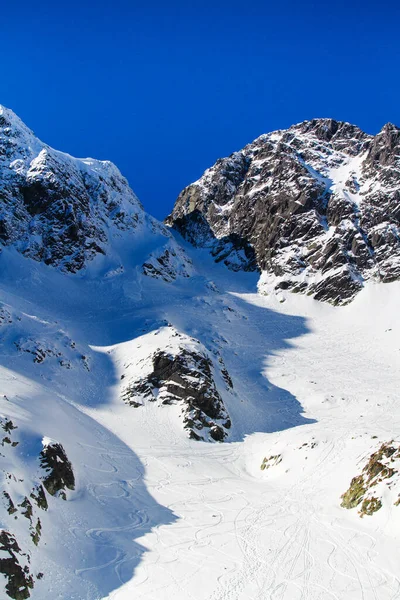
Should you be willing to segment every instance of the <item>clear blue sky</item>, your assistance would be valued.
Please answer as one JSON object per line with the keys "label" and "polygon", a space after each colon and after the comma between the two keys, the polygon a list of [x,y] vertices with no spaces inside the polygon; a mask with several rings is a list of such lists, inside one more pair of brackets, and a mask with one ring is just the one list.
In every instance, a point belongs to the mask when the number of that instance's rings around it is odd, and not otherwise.
{"label": "clear blue sky", "polygon": [[182,188],[197,178],[219,157],[228,155],[263,133],[314,117],[330,117],[355,123],[368,132],[375,134],[388,120],[400,125],[400,2],[393,0],[348,0],[311,2],[246,0],[160,1],[133,0],[36,2],[3,2],[1,8],[1,40],[0,103],[12,108],[46,143],[77,156],[90,156],[115,161],[149,212],[160,218],[166,216]]}

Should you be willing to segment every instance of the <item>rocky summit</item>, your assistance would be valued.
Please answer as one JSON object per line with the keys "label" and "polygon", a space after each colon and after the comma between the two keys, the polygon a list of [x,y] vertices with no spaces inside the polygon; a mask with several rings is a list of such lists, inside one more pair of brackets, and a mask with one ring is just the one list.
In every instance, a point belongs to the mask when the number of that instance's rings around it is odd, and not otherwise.
{"label": "rocky summit", "polygon": [[167,222],[195,245],[209,247],[216,260],[223,260],[228,267],[239,269],[258,269],[263,272],[260,282],[260,291],[287,290],[305,293],[334,304],[344,304],[351,301],[367,280],[387,282],[400,278],[400,129],[389,122],[376,136],[366,134],[354,125],[329,119],[313,119],[260,137],[240,151],[218,161],[198,180],[182,191]]}

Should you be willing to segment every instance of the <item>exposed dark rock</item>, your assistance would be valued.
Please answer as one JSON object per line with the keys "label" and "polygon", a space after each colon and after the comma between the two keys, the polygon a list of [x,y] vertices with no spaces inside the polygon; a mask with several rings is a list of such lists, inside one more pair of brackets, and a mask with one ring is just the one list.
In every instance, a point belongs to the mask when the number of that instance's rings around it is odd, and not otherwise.
{"label": "exposed dark rock", "polygon": [[48,508],[48,504],[46,496],[42,485],[39,484],[35,486],[30,495],[31,499],[33,499],[37,506],[43,510],[47,510]]}
{"label": "exposed dark rock", "polygon": [[1,443],[0,441],[1,446],[10,445],[15,448],[19,443],[18,441],[12,440],[12,432],[17,428],[10,419],[4,417],[0,417],[0,426],[4,431],[7,435],[0,437]]}
{"label": "exposed dark rock", "polygon": [[216,238],[208,222],[198,208],[188,212],[176,218],[168,217],[166,221],[169,224],[173,225],[176,230],[188,241],[195,247],[205,247],[213,244]]}
{"label": "exposed dark rock", "polygon": [[51,348],[43,347],[40,341],[36,340],[32,340],[19,340],[15,342],[15,346],[19,351],[28,353],[33,355],[33,359],[35,363],[40,364],[44,362],[47,356],[48,357],[56,356],[61,357],[61,352],[56,352]]}
{"label": "exposed dark rock", "polygon": [[17,428],[12,421],[13,420],[7,419],[9,418],[0,417],[0,425],[2,428],[6,433],[10,433]]}
{"label": "exposed dark rock", "polygon": [[56,442],[52,442],[45,445],[40,455],[40,463],[42,468],[46,474],[43,480],[43,484],[46,490],[53,496],[57,495],[66,501],[66,489],[75,490],[75,479],[71,463],[68,459],[64,449],[62,445]]}
{"label": "exposed dark rock", "polygon": [[362,284],[360,280],[356,278],[351,269],[347,265],[338,272],[331,274],[316,284],[312,284],[309,288],[309,292],[313,295],[316,300],[327,301],[335,305],[344,304],[350,301],[358,291],[362,288]]}
{"label": "exposed dark rock", "polygon": [[33,543],[37,546],[39,543],[41,536],[42,528],[40,519],[37,519],[36,525],[35,526],[31,531],[31,536]]}
{"label": "exposed dark rock", "polygon": [[0,533],[0,549],[2,556],[0,559],[0,571],[5,577],[7,581],[5,588],[8,596],[15,600],[25,600],[30,597],[30,591],[34,586],[33,576],[30,573],[28,564],[22,565],[24,562],[29,563],[29,558],[27,554],[22,553],[20,548],[14,536],[3,529]]}
{"label": "exposed dark rock", "polygon": [[3,491],[3,496],[5,497],[7,504],[7,510],[8,514],[12,515],[12,514],[16,513],[18,509],[15,506],[9,493],[5,491]]}
{"label": "exposed dark rock", "polygon": [[[23,501],[18,505],[22,509],[21,513],[24,517],[28,519],[30,523],[29,529],[31,538],[35,545],[38,545],[41,535],[41,523],[39,517],[36,521],[36,524],[34,524],[34,513],[32,504],[26,496]],[[41,499],[42,508],[44,508],[43,501],[43,496]],[[31,493],[31,498],[37,499],[32,495]],[[44,496],[46,504],[46,510],[47,508],[47,502]],[[42,491],[44,495],[44,492],[42,487]]]}
{"label": "exposed dark rock", "polygon": [[400,129],[391,123],[387,123],[373,140],[370,146],[366,160],[366,166],[373,166],[375,162],[384,167],[395,165],[398,159],[396,153],[400,145]]}
{"label": "exposed dark rock", "polygon": [[[170,354],[161,350],[152,355],[153,370],[147,377],[141,380],[129,383],[124,389],[122,396],[125,402],[136,407],[141,405],[140,399],[154,401],[159,400],[162,404],[181,403],[183,407],[183,417],[184,427],[189,430],[190,437],[200,440],[210,438],[216,441],[223,441],[231,424],[230,420],[216,386],[213,376],[211,360],[200,352],[181,348],[178,354]],[[226,380],[231,382],[229,375],[226,370]]]}
{"label": "exposed dark rock", "polygon": [[228,389],[232,389],[233,388],[233,384],[232,379],[230,375],[225,366],[224,364],[221,369],[221,374],[224,380],[227,385]]}
{"label": "exposed dark rock", "polygon": [[31,521],[32,521],[33,512],[32,505],[28,498],[26,496],[24,499],[19,505],[23,510],[21,512],[22,515]]}
{"label": "exposed dark rock", "polygon": [[[8,325],[12,323],[12,317],[10,313],[4,306],[0,306],[0,326]],[[0,222],[0,228],[1,226],[1,220]],[[1,237],[1,232],[0,234],[0,239]]]}
{"label": "exposed dark rock", "polygon": [[[24,479],[18,477],[12,472],[4,472],[4,480],[1,492],[1,504],[3,508],[2,521],[4,529],[0,530],[0,571],[5,577],[2,588],[7,597],[18,599],[29,598],[34,584],[34,578],[30,571],[30,553],[33,549],[33,545],[37,546],[40,542],[42,530],[42,523],[37,514],[38,509],[47,510],[48,504],[42,484],[32,484],[32,490],[29,496],[24,494],[25,488]],[[19,456],[13,449],[19,442],[12,439],[19,429],[13,421],[5,416],[0,416],[0,427],[6,435],[2,441],[5,454],[1,455],[8,460],[14,458],[18,460]],[[10,533],[13,529],[13,523],[18,524],[18,543],[15,533]],[[51,474],[46,472],[46,476]]]}
{"label": "exposed dark rock", "polygon": [[278,455],[272,455],[268,457],[264,457],[264,458],[260,467],[263,471],[268,469],[281,463],[282,462],[282,458],[281,454],[276,454]]}
{"label": "exposed dark rock", "polygon": [[35,364],[41,365],[49,360],[54,359],[52,363],[69,370],[75,365],[90,371],[90,366],[89,359],[86,355],[81,354],[75,343],[62,331],[58,331],[51,341],[47,338],[37,338],[32,336],[26,337],[21,337],[13,342],[19,352],[31,355]]}

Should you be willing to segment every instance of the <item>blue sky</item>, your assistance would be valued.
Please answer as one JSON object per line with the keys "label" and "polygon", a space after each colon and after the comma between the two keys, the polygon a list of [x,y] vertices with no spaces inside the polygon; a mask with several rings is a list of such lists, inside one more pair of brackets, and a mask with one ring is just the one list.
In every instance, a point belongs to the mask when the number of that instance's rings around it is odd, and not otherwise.
{"label": "blue sky", "polygon": [[400,125],[400,3],[395,1],[356,0],[319,2],[221,0],[153,2],[116,0],[112,1],[29,2],[24,0],[1,4],[2,53],[0,87],[0,103],[12,108],[46,143],[77,156],[90,156],[115,161],[149,212],[160,218],[166,217],[182,187],[199,177],[218,157],[225,156],[242,147],[260,134],[314,117],[330,117],[355,123],[368,132],[375,134],[388,120]]}

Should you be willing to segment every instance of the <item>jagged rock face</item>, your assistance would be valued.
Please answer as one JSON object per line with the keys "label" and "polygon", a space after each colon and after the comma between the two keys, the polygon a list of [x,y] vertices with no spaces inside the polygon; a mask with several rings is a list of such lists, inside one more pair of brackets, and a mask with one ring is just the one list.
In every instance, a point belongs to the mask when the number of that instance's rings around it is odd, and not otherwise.
{"label": "jagged rock face", "polygon": [[56,495],[65,500],[66,500],[66,489],[75,490],[75,479],[71,463],[68,458],[62,445],[56,442],[46,442],[40,456],[40,464],[45,473],[43,480],[43,484],[46,489],[52,496]]}
{"label": "jagged rock face", "polygon": [[[223,441],[230,426],[230,422],[224,409],[223,403],[214,383],[211,368],[211,361],[201,354],[182,349],[176,357],[161,351],[153,355],[153,371],[148,378],[148,383],[152,386],[147,389],[152,393],[153,388],[162,389],[163,404],[178,400],[182,401],[186,404],[184,422],[185,428],[189,429],[191,437],[195,439],[203,439],[200,432],[204,427],[209,428],[211,438],[217,441]],[[223,426],[216,424],[217,420],[224,420]]]}
{"label": "jagged rock face", "polygon": [[[170,327],[166,327],[160,332],[165,345],[139,361],[143,363],[143,370],[140,376],[130,374],[131,365],[127,365],[121,377],[122,382],[121,397],[125,403],[139,409],[146,401],[157,402],[162,406],[175,405],[180,406],[184,429],[188,431],[190,437],[197,440],[224,441],[231,426],[231,422],[216,383],[213,363],[206,350],[199,341],[179,333]],[[219,362],[221,378],[228,388],[232,388],[232,382],[221,357]]]}
{"label": "jagged rock face", "polygon": [[144,218],[142,206],[116,167],[111,162],[88,159],[77,159],[52,149],[38,140],[13,112],[0,106],[0,245],[13,245],[24,255],[47,264],[60,267],[65,271],[76,272],[97,255],[106,253],[110,236],[118,235],[123,231],[133,231]]}
{"label": "jagged rock face", "polygon": [[[383,282],[400,278],[400,129],[388,123],[375,138],[349,124],[327,119],[317,119],[296,125],[287,130],[264,135],[230,157],[220,160],[199,179],[181,193],[167,222],[195,245],[211,247],[213,254],[217,238],[221,247],[228,236],[235,235],[240,245],[249,244],[254,250],[256,264],[263,272],[260,290],[285,289],[312,294],[318,299],[340,304],[350,301],[368,278],[375,278]],[[241,268],[255,268],[251,261],[237,266]]]}

